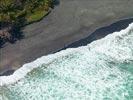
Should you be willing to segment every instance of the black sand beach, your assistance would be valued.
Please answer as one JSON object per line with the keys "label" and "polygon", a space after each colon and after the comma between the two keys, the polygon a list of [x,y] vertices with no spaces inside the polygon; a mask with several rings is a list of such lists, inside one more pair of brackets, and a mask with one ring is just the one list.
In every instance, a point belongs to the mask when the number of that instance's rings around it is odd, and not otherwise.
{"label": "black sand beach", "polygon": [[[53,9],[53,11],[46,17],[42,20],[36,23],[34,23],[25,27],[24,27],[22,31],[24,32],[25,38],[19,41],[18,41],[14,44],[8,44],[10,43],[5,44],[3,48],[0,49],[0,71],[1,73],[10,69],[13,73],[12,69],[16,70],[24,64],[32,61],[39,57],[55,52],[61,49],[61,48],[74,47],[85,45],[95,40],[103,37],[112,32],[121,30],[122,29],[127,27],[129,23],[133,22],[133,19],[131,18],[133,15],[132,10],[133,12],[133,1],[129,0],[77,0],[60,0],[60,4]],[[111,23],[116,22],[117,20],[118,22],[111,25]],[[126,19],[129,18],[131,19]],[[121,20],[124,19],[126,20]],[[106,26],[108,27],[103,27]]]}

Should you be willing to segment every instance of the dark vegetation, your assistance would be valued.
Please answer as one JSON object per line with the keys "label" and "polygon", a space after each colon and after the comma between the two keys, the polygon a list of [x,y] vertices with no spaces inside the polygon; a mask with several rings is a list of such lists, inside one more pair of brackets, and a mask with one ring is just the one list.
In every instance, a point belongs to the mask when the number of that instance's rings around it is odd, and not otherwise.
{"label": "dark vegetation", "polygon": [[12,43],[19,39],[23,38],[22,32],[20,31],[21,27],[25,25],[39,20],[49,13],[52,7],[53,9],[55,1],[56,0],[0,0],[0,46],[6,42],[8,41]]}

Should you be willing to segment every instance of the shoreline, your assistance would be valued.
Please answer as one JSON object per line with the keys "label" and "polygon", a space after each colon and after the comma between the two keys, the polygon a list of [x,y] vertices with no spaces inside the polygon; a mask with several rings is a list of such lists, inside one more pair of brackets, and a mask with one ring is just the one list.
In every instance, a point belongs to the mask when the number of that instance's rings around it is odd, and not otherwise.
{"label": "shoreline", "polygon": [[[79,41],[75,45],[75,41],[83,40],[82,41],[80,45],[84,42],[85,42],[84,38],[90,36],[90,39],[85,40],[90,42],[91,42],[91,38],[93,42],[96,39],[104,37],[103,31],[99,32],[99,35],[96,36],[91,34],[95,32],[95,30],[100,28],[101,27],[108,26],[112,23],[120,20],[125,19],[132,17],[133,17],[133,12],[132,14],[133,7],[131,6],[133,2],[133,1],[124,1],[118,0],[116,3],[116,0],[109,1],[105,0],[99,1],[90,1],[86,0],[82,1],[81,0],[71,1],[62,0],[59,5],[55,7],[56,8],[52,10],[50,14],[40,21],[29,25],[23,28],[23,32],[25,36],[25,38],[21,40],[16,42],[15,44],[11,44],[7,43],[4,47],[0,49],[1,60],[0,61],[0,76],[4,72],[11,70],[16,70],[22,66],[23,64],[28,63],[44,55],[47,55],[62,50],[61,48],[65,47],[64,49],[68,47],[74,46],[79,44]],[[104,30],[107,31],[108,33],[108,30]]]}
{"label": "shoreline", "polygon": [[[56,60],[61,57],[61,58],[67,56],[71,55],[71,53],[79,52],[80,54],[80,51],[82,55],[83,52],[89,52],[89,51],[93,53],[95,53],[91,50],[93,50],[97,53],[102,53],[104,56],[103,52],[104,53],[103,51],[99,51],[98,46],[99,45],[102,50],[102,45],[104,49],[105,47],[105,52],[106,52],[106,48],[107,49],[107,53],[108,52],[108,48],[105,46],[109,47],[110,51],[112,49],[114,53],[118,54],[120,53],[115,51],[117,50],[115,49],[111,47],[110,48],[111,44],[109,43],[111,42],[113,43],[112,47],[117,46],[120,44],[115,44],[114,45],[113,41],[115,41],[115,38],[123,36],[127,36],[130,35],[131,30],[132,32],[133,27],[133,23],[131,23],[127,28],[122,30],[118,32],[113,32],[115,33],[110,34],[104,38],[101,39],[96,41],[91,42],[89,45],[76,48],[68,48],[67,50],[63,50],[60,52],[54,53],[56,54],[51,54],[47,56],[44,56],[40,57],[34,61],[29,63],[24,64],[22,67],[15,71],[12,75],[6,76],[2,76],[0,77],[1,83],[0,81],[0,86],[3,86],[15,83],[19,80],[23,78],[29,73],[33,70],[37,68],[41,65],[43,65],[41,64],[47,65],[51,64],[54,60]],[[121,57],[123,57],[119,59],[120,56],[118,55],[114,58],[121,62],[122,60],[122,62],[126,60],[128,58],[122,58],[126,56],[122,53]],[[112,57],[114,57],[114,54],[109,54],[112,60],[113,60]],[[116,49],[119,50],[121,51],[121,47],[119,48]],[[126,50],[122,51],[124,52],[126,52]],[[120,40],[121,42],[121,38],[119,38]],[[129,37],[129,41],[131,41],[130,39]],[[92,56],[90,53],[90,57]],[[129,48],[130,50],[130,47],[126,47]],[[106,41],[107,41],[107,45],[106,42]],[[105,62],[106,64],[106,59]],[[114,60],[113,62],[115,63]],[[108,41],[106,40],[109,40],[109,41]],[[97,50],[98,48],[98,51]],[[89,58],[88,59],[89,61]]]}
{"label": "shoreline", "polygon": [[[113,33],[114,32],[121,31],[123,29],[127,28],[129,24],[131,24],[133,22],[133,18],[125,18],[127,19],[123,19],[113,23],[107,26],[102,27],[97,29],[88,36],[82,39],[76,41],[72,43],[71,43],[64,47],[59,49],[60,50],[55,51],[54,51],[51,53],[50,54],[56,53],[61,51],[62,50],[64,50],[68,48],[76,48],[82,46],[84,46],[92,42],[105,37],[106,36]],[[0,76],[7,76],[13,74],[16,70],[11,69],[11,70],[6,69],[8,70],[4,72],[2,72],[1,71]],[[101,33],[104,32],[104,33],[100,38],[99,35],[101,35],[97,33]]]}
{"label": "shoreline", "polygon": [[[74,42],[69,44],[61,49],[60,49],[57,51],[55,53],[62,50],[69,48],[76,48],[80,46],[84,46],[92,42],[105,37],[106,36],[113,33],[114,32],[118,32],[122,30],[122,29],[126,29],[129,25],[130,24],[133,22],[133,18],[132,17],[130,18],[121,19],[115,22],[110,24],[111,25],[104,26],[100,28],[97,29],[88,36],[76,41],[74,41]],[[100,34],[101,33],[103,34]]]}

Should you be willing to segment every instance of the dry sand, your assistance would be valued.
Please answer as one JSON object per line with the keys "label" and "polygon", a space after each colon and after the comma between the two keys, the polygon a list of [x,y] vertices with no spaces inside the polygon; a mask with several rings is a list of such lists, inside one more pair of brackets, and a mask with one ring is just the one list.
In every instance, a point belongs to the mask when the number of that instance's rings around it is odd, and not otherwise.
{"label": "dry sand", "polygon": [[93,31],[100,27],[102,27],[110,24],[121,19],[123,19],[133,17],[133,8],[132,3],[133,5],[133,0],[60,0],[60,4],[55,7],[49,15],[42,20],[38,22],[34,23],[23,28],[23,33],[24,31],[25,38],[20,41],[18,41],[14,44],[11,44],[7,43],[4,48],[0,48],[0,72],[2,72],[11,69],[17,69],[23,65],[25,63],[31,62],[37,58],[50,53],[54,52],[75,41],[79,40],[88,36],[92,34]]}

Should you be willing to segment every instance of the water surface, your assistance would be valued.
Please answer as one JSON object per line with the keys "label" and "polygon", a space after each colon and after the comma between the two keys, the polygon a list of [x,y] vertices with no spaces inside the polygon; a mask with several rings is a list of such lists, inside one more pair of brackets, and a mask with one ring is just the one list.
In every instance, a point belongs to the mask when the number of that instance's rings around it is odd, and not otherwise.
{"label": "water surface", "polygon": [[0,100],[133,100],[133,23],[128,28],[119,32],[112,33],[104,38],[93,42],[85,46],[80,47],[72,49],[63,50],[54,54],[42,57],[33,62],[26,64],[21,68],[14,73],[13,75],[4,77],[0,77]]}

